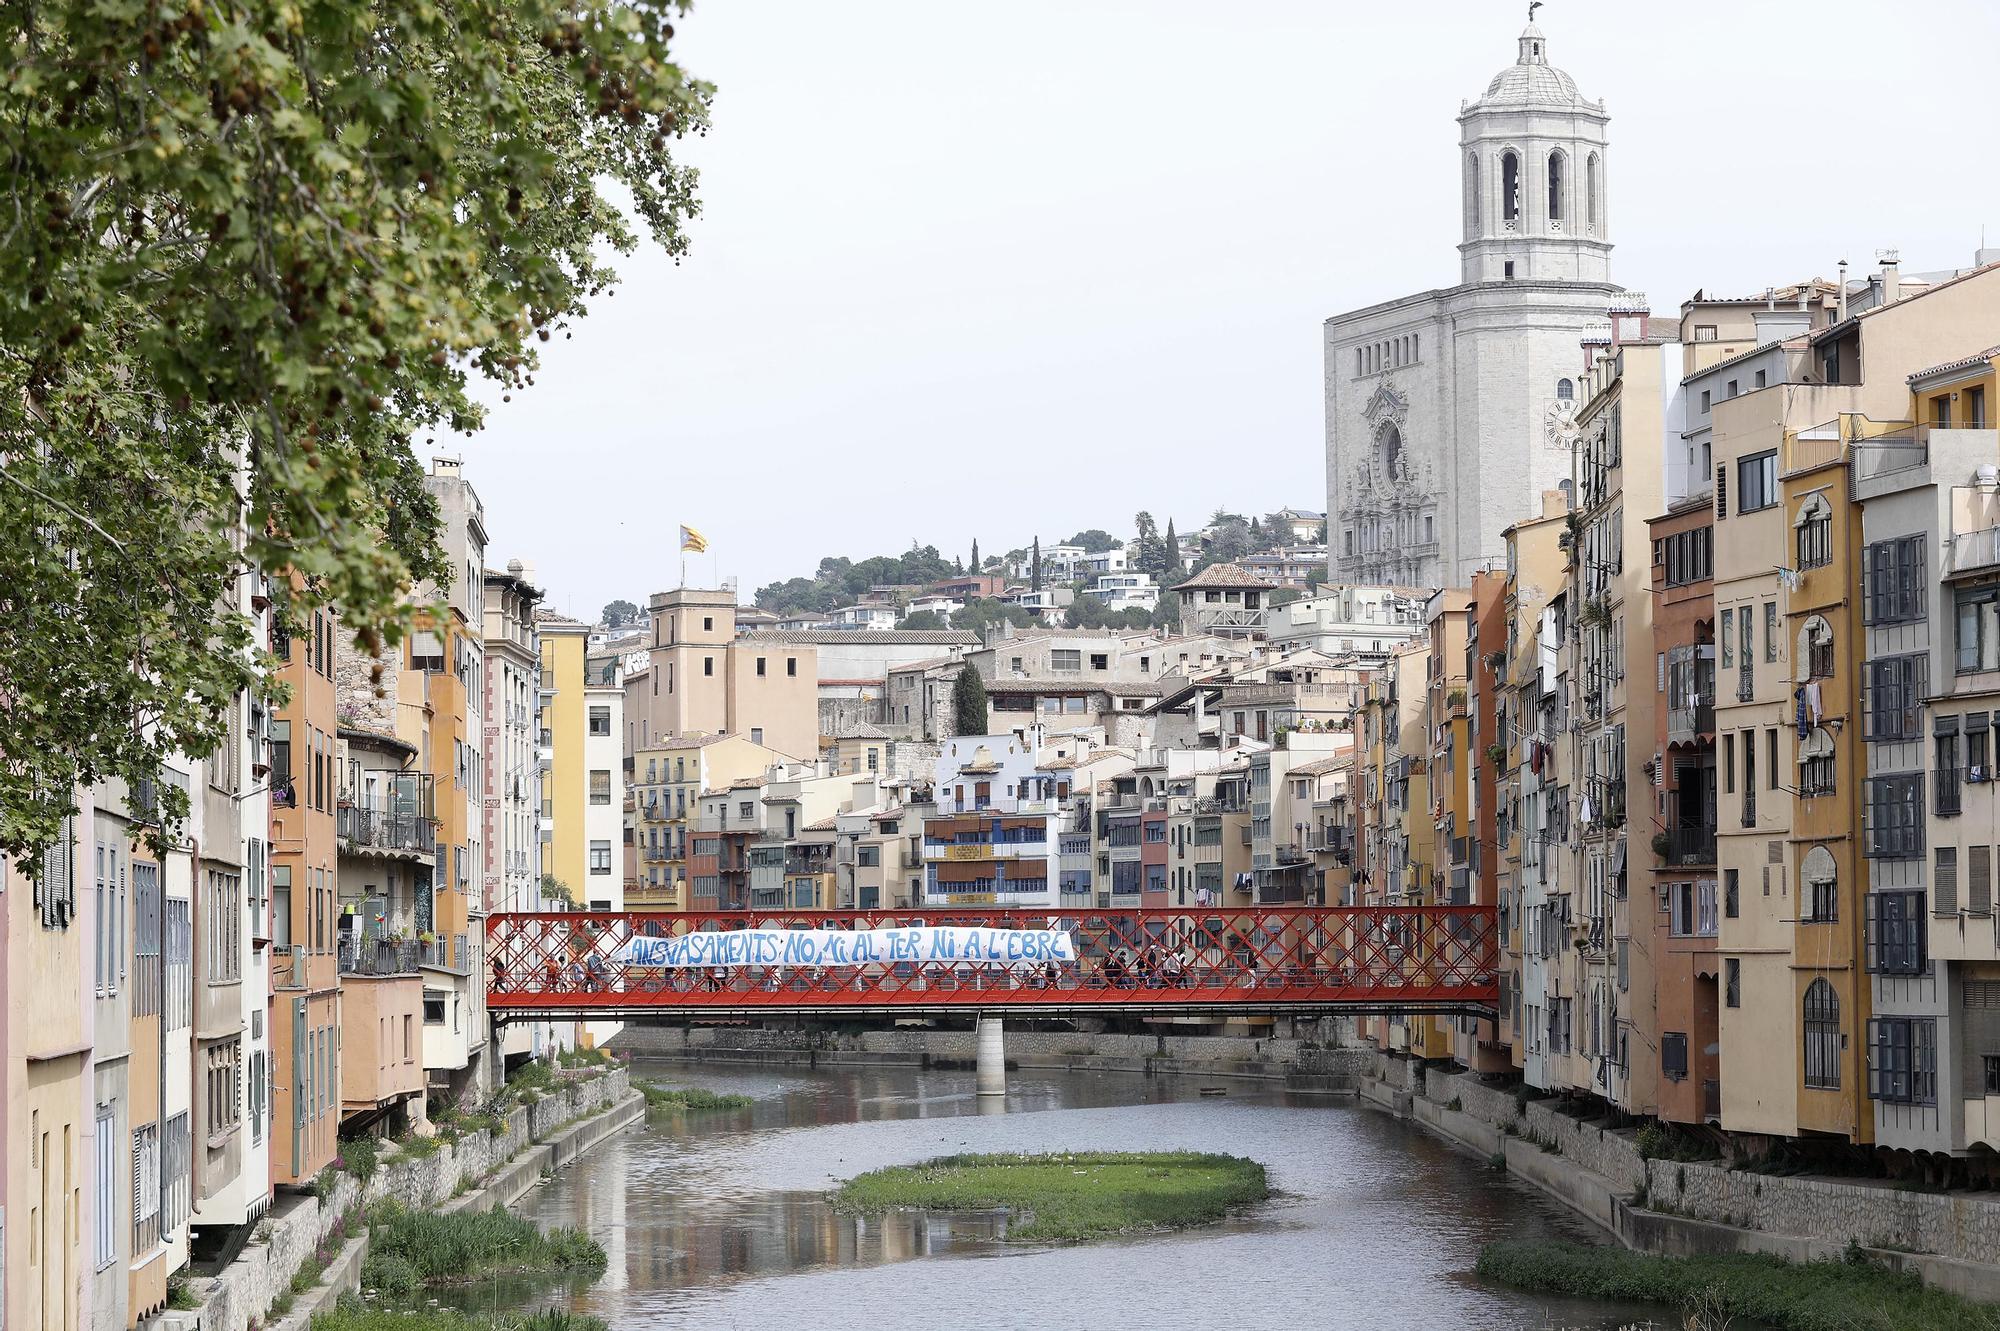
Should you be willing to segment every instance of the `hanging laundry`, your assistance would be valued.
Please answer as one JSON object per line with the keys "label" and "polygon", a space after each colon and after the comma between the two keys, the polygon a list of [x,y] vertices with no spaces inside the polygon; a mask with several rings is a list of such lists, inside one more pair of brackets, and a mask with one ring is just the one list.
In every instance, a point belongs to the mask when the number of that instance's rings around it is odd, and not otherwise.
{"label": "hanging laundry", "polygon": [[1809,708],[1806,698],[1806,689],[1802,686],[1794,689],[1795,707],[1795,724],[1798,738],[1803,741],[1808,737],[1812,725],[1809,715]]}
{"label": "hanging laundry", "polygon": [[1806,704],[1814,724],[1818,724],[1823,718],[1821,687],[1817,680],[1807,682],[1805,687],[1806,699]]}

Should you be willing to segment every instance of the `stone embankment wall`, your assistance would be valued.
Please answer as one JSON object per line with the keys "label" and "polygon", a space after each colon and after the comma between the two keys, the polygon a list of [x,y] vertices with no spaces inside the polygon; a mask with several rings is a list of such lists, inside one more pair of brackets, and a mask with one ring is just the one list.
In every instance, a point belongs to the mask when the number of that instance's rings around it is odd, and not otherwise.
{"label": "stone embankment wall", "polygon": [[1642,1158],[1635,1131],[1560,1114],[1549,1101],[1521,1100],[1462,1071],[1426,1067],[1419,1061],[1374,1052],[1360,1084],[1363,1097],[1388,1106],[1398,1092],[1411,1096],[1409,1115],[1473,1150],[1505,1156],[1507,1168],[1609,1228],[1630,1246],[1668,1252],[1767,1251],[1802,1260],[1837,1257],[1851,1245],[1877,1250],[1879,1260],[1915,1269],[1928,1282],[1984,1299],[2000,1295],[2000,1196],[1915,1192],[1878,1182],[1763,1175],[1714,1163]]}
{"label": "stone embankment wall", "polygon": [[[1100,1033],[1009,1028],[1004,1035],[1008,1064],[1020,1068],[1080,1068],[1289,1080],[1311,1078],[1323,1089],[1351,1090],[1373,1052],[1358,1048],[1327,1048],[1322,1042],[1293,1036],[1265,1038]],[[634,1055],[702,1060],[824,1065],[970,1063],[977,1057],[975,1032],[910,1028],[854,1032],[796,1029],[654,1027],[628,1025],[610,1042],[617,1051]]]}
{"label": "stone embankment wall", "polygon": [[[591,1145],[614,1129],[601,1123],[572,1124],[629,1099],[634,1117],[642,1110],[626,1069],[618,1068],[559,1086],[534,1103],[509,1110],[500,1129],[470,1132],[425,1154],[397,1151],[383,1155],[365,1188],[351,1173],[337,1173],[324,1198],[312,1192],[282,1193],[236,1259],[217,1276],[193,1281],[198,1309],[164,1314],[160,1330],[247,1331],[252,1323],[269,1324],[269,1308],[316,1253],[329,1250],[326,1277],[315,1292],[300,1295],[287,1316],[271,1327],[305,1326],[312,1312],[342,1290],[355,1287],[365,1249],[362,1214],[367,1205],[392,1200],[413,1208],[451,1209],[467,1203],[508,1203],[543,1173],[575,1156],[580,1135]],[[512,1195],[486,1196],[478,1188],[491,1179],[495,1194],[514,1182]]]}

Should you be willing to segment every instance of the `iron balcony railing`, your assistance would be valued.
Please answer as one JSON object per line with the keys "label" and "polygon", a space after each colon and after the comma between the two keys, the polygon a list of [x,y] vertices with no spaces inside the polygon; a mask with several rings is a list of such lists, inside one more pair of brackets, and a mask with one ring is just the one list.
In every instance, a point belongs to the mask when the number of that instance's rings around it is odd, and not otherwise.
{"label": "iron balcony railing", "polygon": [[337,836],[345,843],[354,848],[415,854],[429,856],[436,852],[436,820],[412,814],[394,813],[355,806],[343,806],[336,811]]}
{"label": "iron balcony railing", "polygon": [[1695,824],[1677,824],[1668,826],[1666,860],[1671,867],[1711,865],[1716,863],[1716,842],[1717,830],[1714,822]]}
{"label": "iron balcony railing", "polygon": [[347,939],[341,940],[338,950],[338,971],[345,976],[380,976],[415,975],[418,970],[421,944],[414,941],[394,941],[386,939]]}

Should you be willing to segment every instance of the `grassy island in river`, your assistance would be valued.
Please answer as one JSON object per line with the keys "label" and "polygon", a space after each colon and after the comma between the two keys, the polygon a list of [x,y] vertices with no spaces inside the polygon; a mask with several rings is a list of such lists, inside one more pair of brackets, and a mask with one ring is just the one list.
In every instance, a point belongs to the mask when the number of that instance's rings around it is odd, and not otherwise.
{"label": "grassy island in river", "polygon": [[872,1171],[848,1181],[833,1196],[837,1209],[873,1213],[894,1209],[957,1210],[1006,1210],[1016,1219],[1005,1235],[1011,1241],[1070,1241],[1148,1229],[1185,1227],[1220,1220],[1232,1208],[1266,1199],[1270,1191],[1263,1165],[1228,1155],[1183,1152],[1063,1153],[1040,1155],[963,1155]]}

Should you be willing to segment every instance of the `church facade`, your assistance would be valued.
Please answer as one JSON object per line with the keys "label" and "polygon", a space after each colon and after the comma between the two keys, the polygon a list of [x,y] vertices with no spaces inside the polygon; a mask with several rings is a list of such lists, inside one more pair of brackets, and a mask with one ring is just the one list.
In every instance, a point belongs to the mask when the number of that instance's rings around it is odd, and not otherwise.
{"label": "church facade", "polygon": [[1603,103],[1584,100],[1570,76],[1549,64],[1545,35],[1532,22],[1519,38],[1518,56],[1459,116],[1463,220],[1459,284],[1337,315],[1324,321],[1329,566],[1334,582],[1425,587],[1464,585],[1477,567],[1503,554],[1505,527],[1536,512],[1540,491],[1557,488],[1570,477],[1569,442],[1586,331],[1603,329],[1619,290],[1610,280],[1607,117]]}

